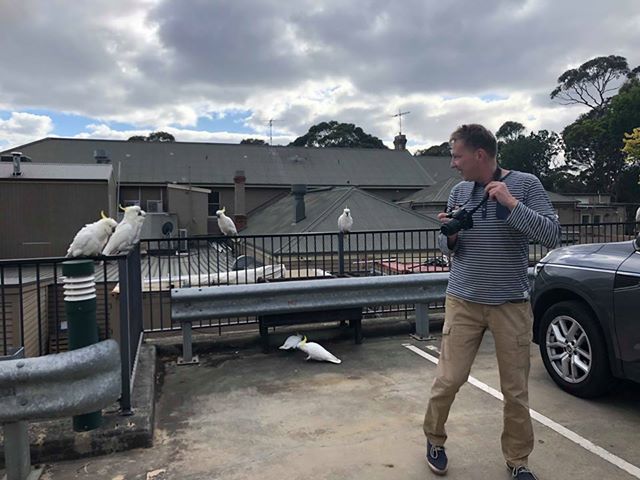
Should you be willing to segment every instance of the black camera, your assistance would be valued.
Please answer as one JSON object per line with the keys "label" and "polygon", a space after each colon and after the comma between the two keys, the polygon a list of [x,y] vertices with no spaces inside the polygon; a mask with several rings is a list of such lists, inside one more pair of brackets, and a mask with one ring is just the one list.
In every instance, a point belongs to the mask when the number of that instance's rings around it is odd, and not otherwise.
{"label": "black camera", "polygon": [[452,220],[442,225],[440,231],[446,236],[450,236],[455,234],[461,230],[467,230],[473,228],[473,222],[472,213],[463,208],[449,213],[446,216]]}

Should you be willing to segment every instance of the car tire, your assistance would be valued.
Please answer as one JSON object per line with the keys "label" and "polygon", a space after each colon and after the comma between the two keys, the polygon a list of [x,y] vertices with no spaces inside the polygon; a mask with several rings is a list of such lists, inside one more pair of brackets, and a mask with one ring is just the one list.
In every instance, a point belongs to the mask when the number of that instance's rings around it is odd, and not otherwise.
{"label": "car tire", "polygon": [[540,351],[546,370],[557,385],[570,394],[584,398],[591,398],[607,394],[615,384],[615,380],[611,373],[606,346],[602,332],[592,311],[580,301],[563,301],[550,306],[542,316],[538,336]]}

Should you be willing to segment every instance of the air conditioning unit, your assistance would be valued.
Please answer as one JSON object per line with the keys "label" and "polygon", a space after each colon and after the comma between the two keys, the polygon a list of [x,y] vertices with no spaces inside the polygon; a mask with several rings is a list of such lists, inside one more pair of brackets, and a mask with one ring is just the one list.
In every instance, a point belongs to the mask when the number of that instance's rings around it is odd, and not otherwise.
{"label": "air conditioning unit", "polygon": [[163,209],[162,200],[147,200],[147,205],[146,212],[149,213],[162,213]]}
{"label": "air conditioning unit", "polygon": [[187,229],[178,229],[178,239],[179,237],[178,246],[178,253],[188,253],[188,241],[185,239],[189,236],[188,235]]}

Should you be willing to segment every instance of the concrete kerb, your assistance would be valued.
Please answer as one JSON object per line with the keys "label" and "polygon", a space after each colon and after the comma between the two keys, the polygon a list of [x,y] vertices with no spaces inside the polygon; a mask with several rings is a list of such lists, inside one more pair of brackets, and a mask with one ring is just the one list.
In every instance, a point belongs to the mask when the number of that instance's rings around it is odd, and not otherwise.
{"label": "concrete kerb", "polygon": [[[87,432],[73,432],[71,418],[55,419],[57,420],[29,423],[29,434],[32,464],[37,464],[100,455],[132,449],[152,446],[155,409],[156,357],[156,346],[144,343],[140,349],[132,400],[133,416],[121,416],[118,412],[118,405],[114,403],[113,408],[103,411],[104,424],[97,429]],[[4,468],[4,440],[0,431],[0,468]]]}

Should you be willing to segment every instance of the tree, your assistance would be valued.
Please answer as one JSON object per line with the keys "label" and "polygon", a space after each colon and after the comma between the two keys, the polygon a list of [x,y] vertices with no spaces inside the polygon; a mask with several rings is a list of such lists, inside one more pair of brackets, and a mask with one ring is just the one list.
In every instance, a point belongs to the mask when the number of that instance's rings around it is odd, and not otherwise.
{"label": "tree", "polygon": [[167,132],[161,131],[157,131],[155,132],[151,132],[148,136],[144,136],[138,135],[130,137],[127,141],[132,142],[175,142],[175,137],[171,134]]}
{"label": "tree", "polygon": [[426,149],[417,150],[414,156],[424,156],[443,157],[447,157],[451,156],[451,148],[449,142],[444,142],[439,145],[434,145]]}
{"label": "tree", "polygon": [[520,135],[524,133],[525,129],[524,125],[518,122],[512,121],[506,121],[498,130],[496,133],[496,137],[498,141],[502,140],[503,141],[514,139]]}
{"label": "tree", "polygon": [[618,88],[613,83],[624,76],[630,78],[638,74],[638,67],[630,71],[626,58],[614,55],[595,57],[584,63],[580,67],[565,71],[558,79],[559,84],[550,94],[551,99],[558,99],[563,105],[574,104],[582,104],[594,109],[602,107],[606,102],[609,94]]}
{"label": "tree", "polygon": [[626,157],[625,158],[627,162],[631,164],[640,163],[640,127],[632,129],[634,130],[630,133],[625,133],[623,139],[624,147],[622,150]]}
{"label": "tree", "polygon": [[336,121],[322,122],[311,127],[306,134],[295,139],[289,146],[318,147],[347,147],[376,148],[385,149],[387,148],[380,139],[364,132],[361,128],[349,123],[339,123]]}
{"label": "tree", "polygon": [[241,140],[240,144],[253,145],[267,145],[267,144],[264,140],[260,139],[252,138],[249,138]]}
{"label": "tree", "polygon": [[565,145],[565,156],[568,166],[579,173],[580,178],[590,191],[611,194],[617,202],[633,201],[637,202],[636,192],[627,188],[629,176],[637,175],[625,160],[623,136],[640,125],[640,82],[632,77],[620,89],[618,94],[609,99],[601,108],[592,110],[580,116],[576,121],[565,128],[562,134]]}
{"label": "tree", "polygon": [[147,140],[147,137],[141,135],[137,135],[129,138],[127,141],[132,142],[143,142]]}
{"label": "tree", "polygon": [[524,126],[515,122],[506,122],[512,127],[520,125],[516,128],[507,129],[506,139],[499,142],[498,157],[500,165],[504,168],[518,170],[536,175],[547,189],[553,189],[557,174],[553,170],[553,162],[562,149],[562,142],[560,137],[557,133],[544,130],[533,132],[526,136],[522,133]]}

